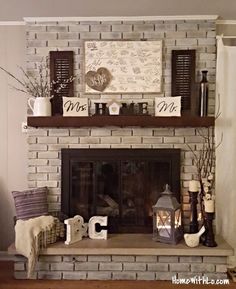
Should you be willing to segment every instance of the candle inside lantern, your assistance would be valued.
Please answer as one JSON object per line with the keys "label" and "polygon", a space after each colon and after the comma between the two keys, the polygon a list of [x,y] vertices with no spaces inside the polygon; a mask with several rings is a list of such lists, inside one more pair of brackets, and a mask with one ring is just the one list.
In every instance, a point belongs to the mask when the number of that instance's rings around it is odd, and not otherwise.
{"label": "candle inside lantern", "polygon": [[201,221],[202,219],[202,213],[200,211],[198,214],[198,219],[196,220]]}
{"label": "candle inside lantern", "polygon": [[215,203],[213,199],[204,199],[205,212],[208,213],[214,213],[215,209]]}
{"label": "candle inside lantern", "polygon": [[189,191],[192,192],[198,192],[199,190],[199,182],[195,180],[191,180],[190,182],[189,180]]}

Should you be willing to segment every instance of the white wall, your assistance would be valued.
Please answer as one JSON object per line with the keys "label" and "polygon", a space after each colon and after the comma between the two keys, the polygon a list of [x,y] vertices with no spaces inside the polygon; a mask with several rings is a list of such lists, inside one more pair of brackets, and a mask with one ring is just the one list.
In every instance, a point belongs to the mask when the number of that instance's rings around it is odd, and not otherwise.
{"label": "white wall", "polygon": [[[14,234],[13,217],[15,213],[13,203],[11,192],[13,190],[27,189],[27,152],[26,135],[22,134],[21,129],[21,122],[26,120],[26,105],[27,97],[21,93],[10,88],[8,83],[16,84],[1,71],[0,72],[0,156],[0,250],[6,250],[8,246],[14,239]],[[24,67],[25,63],[25,26],[0,26],[0,65],[15,74],[21,75],[17,69],[17,64]]]}
{"label": "white wall", "polygon": [[[219,70],[218,75],[221,75],[217,79],[217,90],[220,94],[220,110],[221,114],[216,123],[216,143],[220,143],[221,135],[223,135],[223,141],[217,149],[216,152],[216,210],[217,214],[216,218],[217,230],[220,235],[236,250],[236,188],[236,180],[235,176],[236,166],[236,113],[235,115],[236,100],[235,96],[236,92],[235,76],[236,72],[235,65],[236,62],[232,60],[236,55],[235,39],[230,39],[223,41],[229,45],[234,45],[222,53],[218,50],[218,54],[223,57],[225,65],[218,63]],[[230,35],[234,35],[236,38],[236,24],[234,25],[219,25],[218,30],[219,34]],[[236,266],[236,256],[229,258],[232,266]],[[231,72],[230,73],[226,66],[230,68]]]}
{"label": "white wall", "polygon": [[231,0],[224,1],[222,0],[209,0],[205,1],[201,0],[164,0],[118,0],[120,1],[112,0],[66,0],[38,0],[0,0],[0,20],[22,20],[22,17],[31,16],[39,17],[62,16],[130,16],[165,15],[205,15],[214,14],[222,16],[225,19],[236,19],[236,0]]}

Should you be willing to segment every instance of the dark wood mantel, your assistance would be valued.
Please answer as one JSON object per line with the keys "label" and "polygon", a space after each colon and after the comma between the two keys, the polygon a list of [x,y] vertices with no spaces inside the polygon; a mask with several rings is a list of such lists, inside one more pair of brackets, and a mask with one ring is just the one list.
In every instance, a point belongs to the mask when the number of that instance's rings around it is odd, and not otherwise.
{"label": "dark wood mantel", "polygon": [[114,126],[125,127],[129,126],[148,127],[207,127],[214,126],[215,118],[213,117],[184,116],[178,117],[161,117],[133,115],[131,116],[111,116],[100,116],[78,117],[67,117],[59,116],[45,117],[41,117],[29,116],[27,119],[28,126],[35,127],[97,127]]}

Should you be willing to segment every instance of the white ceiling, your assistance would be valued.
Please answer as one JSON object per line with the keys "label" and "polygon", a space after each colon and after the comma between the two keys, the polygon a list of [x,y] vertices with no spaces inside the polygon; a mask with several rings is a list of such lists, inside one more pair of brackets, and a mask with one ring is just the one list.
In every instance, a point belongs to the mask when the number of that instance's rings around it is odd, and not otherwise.
{"label": "white ceiling", "polygon": [[236,19],[236,0],[155,0],[77,0],[0,0],[0,21],[21,21],[25,17],[51,17],[90,16],[151,16],[174,15],[218,15],[223,19],[231,20]]}

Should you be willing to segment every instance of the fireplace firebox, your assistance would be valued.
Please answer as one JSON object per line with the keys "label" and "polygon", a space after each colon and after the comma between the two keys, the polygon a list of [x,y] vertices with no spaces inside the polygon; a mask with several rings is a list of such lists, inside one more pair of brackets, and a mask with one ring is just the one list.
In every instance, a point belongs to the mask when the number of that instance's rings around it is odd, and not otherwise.
{"label": "fireplace firebox", "polygon": [[69,217],[79,214],[87,221],[91,216],[98,215],[108,216],[108,229],[110,233],[148,233],[152,232],[152,207],[156,202],[165,185],[168,183],[180,202],[180,149],[62,149],[62,203],[61,201],[62,212]]}

